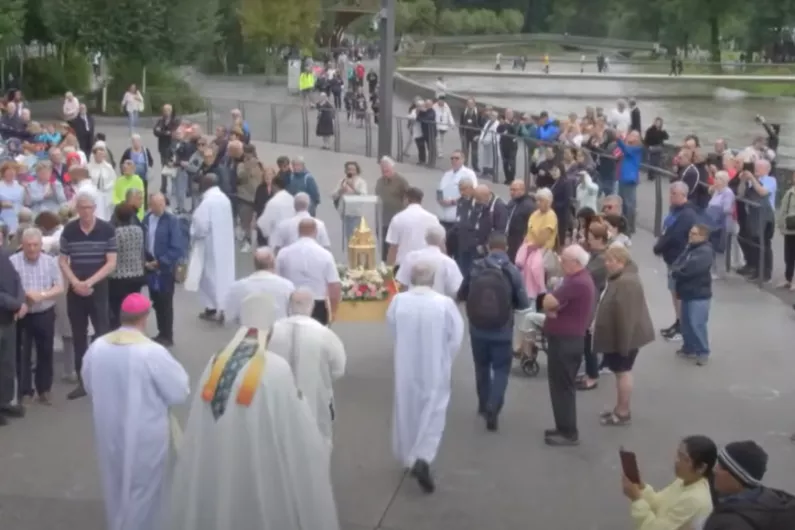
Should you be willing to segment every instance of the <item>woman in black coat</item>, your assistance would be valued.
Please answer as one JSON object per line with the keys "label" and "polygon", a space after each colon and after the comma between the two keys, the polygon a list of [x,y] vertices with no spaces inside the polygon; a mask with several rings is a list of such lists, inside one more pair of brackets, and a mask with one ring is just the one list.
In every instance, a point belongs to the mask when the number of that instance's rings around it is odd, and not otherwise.
{"label": "woman in black coat", "polygon": [[335,128],[336,110],[328,99],[328,96],[322,93],[319,101],[316,106],[318,113],[317,118],[316,135],[322,139],[323,143],[323,149],[331,149],[331,140],[335,134]]}

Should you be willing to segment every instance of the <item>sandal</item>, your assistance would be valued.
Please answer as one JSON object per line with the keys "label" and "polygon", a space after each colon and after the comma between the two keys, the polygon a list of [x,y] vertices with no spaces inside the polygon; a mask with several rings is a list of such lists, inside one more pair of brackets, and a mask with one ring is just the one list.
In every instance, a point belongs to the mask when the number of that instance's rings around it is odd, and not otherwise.
{"label": "sandal", "polygon": [[608,416],[602,416],[601,421],[602,426],[628,426],[631,422],[631,415],[621,416],[614,412],[610,412]]}
{"label": "sandal", "polygon": [[590,384],[588,384],[586,377],[576,381],[576,386],[577,390],[582,391],[588,391],[596,389],[598,386],[598,381],[594,381]]}

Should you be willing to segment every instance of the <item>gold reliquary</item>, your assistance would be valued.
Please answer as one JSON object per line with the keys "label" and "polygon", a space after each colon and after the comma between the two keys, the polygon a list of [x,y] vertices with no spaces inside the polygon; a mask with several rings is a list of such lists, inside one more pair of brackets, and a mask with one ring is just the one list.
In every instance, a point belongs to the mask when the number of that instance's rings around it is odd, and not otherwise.
{"label": "gold reliquary", "polygon": [[366,270],[375,270],[377,266],[376,253],[376,241],[372,232],[362,216],[360,223],[349,240],[348,245],[348,267],[353,268],[360,268]]}

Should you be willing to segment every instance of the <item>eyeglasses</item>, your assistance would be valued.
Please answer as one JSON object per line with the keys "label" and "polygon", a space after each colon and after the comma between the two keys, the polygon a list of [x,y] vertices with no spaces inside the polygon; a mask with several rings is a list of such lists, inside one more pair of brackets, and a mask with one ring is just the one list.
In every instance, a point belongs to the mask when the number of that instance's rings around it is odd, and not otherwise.
{"label": "eyeglasses", "polygon": [[451,156],[450,159],[453,160],[458,160],[462,157],[458,156]]}

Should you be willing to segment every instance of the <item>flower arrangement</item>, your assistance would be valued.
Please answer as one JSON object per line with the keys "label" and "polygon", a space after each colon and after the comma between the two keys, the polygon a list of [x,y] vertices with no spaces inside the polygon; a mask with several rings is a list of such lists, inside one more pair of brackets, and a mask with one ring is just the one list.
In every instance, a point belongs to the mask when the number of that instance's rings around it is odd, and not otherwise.
{"label": "flower arrangement", "polygon": [[345,265],[338,265],[338,270],[341,281],[342,295],[342,301],[379,301],[386,300],[392,295],[396,293],[397,289],[391,269],[384,264],[380,264],[374,270],[368,270],[361,268],[350,268]]}

